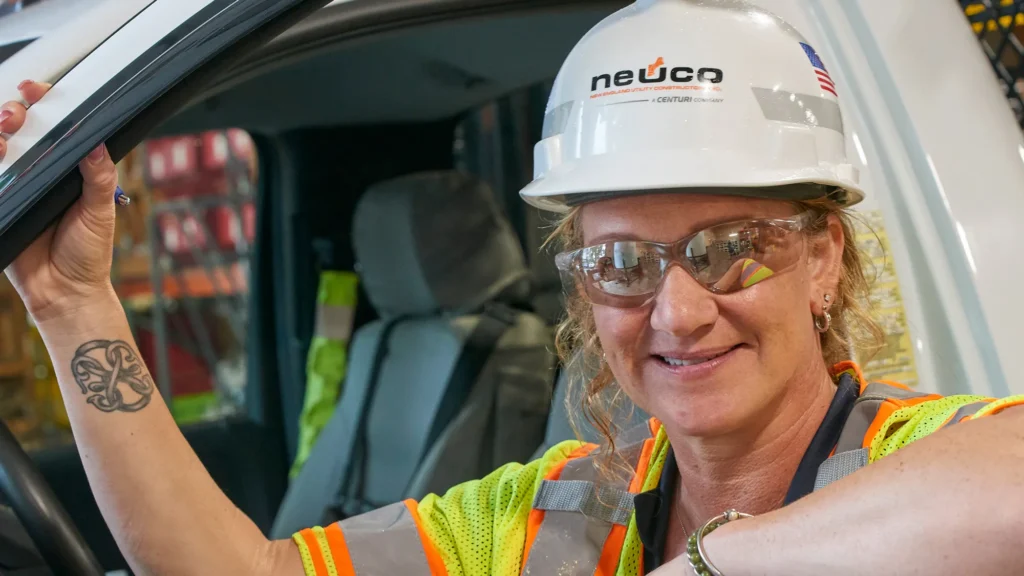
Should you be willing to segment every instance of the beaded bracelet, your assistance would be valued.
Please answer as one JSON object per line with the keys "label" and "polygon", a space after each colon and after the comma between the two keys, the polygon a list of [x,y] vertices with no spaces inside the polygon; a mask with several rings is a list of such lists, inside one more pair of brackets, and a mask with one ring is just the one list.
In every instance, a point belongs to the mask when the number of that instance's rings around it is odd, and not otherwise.
{"label": "beaded bracelet", "polygon": [[698,576],[724,576],[708,558],[703,546],[703,540],[705,536],[724,524],[733,521],[743,518],[751,518],[750,514],[741,513],[731,508],[722,514],[711,519],[691,535],[687,543],[687,549],[688,559],[691,567]]}

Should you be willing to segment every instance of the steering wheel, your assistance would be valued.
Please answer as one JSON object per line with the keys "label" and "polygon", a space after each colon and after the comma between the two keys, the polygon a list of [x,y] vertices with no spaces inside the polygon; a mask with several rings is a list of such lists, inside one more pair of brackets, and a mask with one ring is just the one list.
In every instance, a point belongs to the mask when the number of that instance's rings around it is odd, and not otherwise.
{"label": "steering wheel", "polygon": [[103,576],[104,570],[37,467],[5,424],[0,420],[0,491],[5,497],[55,576]]}

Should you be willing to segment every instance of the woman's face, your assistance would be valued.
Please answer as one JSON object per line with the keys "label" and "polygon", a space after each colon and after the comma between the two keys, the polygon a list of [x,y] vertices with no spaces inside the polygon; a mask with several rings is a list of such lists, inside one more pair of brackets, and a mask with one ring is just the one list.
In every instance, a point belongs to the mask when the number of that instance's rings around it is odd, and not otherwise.
{"label": "woman's face", "polygon": [[[757,420],[770,418],[790,396],[800,393],[799,383],[822,377],[823,361],[812,315],[821,315],[824,294],[835,295],[843,242],[841,225],[832,217],[828,234],[803,240],[798,263],[750,287],[728,294],[712,294],[678,266],[669,267],[652,302],[640,308],[616,308],[594,304],[593,311],[598,335],[614,377],[638,406],[685,435],[712,436],[734,432]],[[714,224],[744,219],[793,217],[795,210],[789,202],[745,198],[675,194],[661,194],[619,198],[585,205],[580,213],[585,245],[619,239],[633,239],[669,243]]]}

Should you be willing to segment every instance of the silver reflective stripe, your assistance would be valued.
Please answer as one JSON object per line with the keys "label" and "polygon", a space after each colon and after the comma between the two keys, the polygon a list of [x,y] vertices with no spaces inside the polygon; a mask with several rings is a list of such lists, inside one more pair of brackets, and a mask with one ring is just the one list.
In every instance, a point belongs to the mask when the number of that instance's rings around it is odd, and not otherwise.
{"label": "silver reflective stripe", "polygon": [[315,335],[328,339],[340,341],[348,341],[351,335],[354,316],[354,309],[350,306],[335,306],[320,304],[317,308]]}
{"label": "silver reflective stripe", "polygon": [[904,400],[917,397],[927,396],[928,394],[905,389],[880,383],[871,383],[866,386],[864,391],[857,400],[841,432],[836,448],[837,453],[855,450],[863,447],[867,432],[878,413],[881,404],[888,398],[894,398]]}
{"label": "silver reflective stripe", "polygon": [[913,390],[910,390],[877,382],[867,384],[861,397],[868,397],[875,396],[891,398],[895,398],[903,400],[931,395],[930,394]]}
{"label": "silver reflective stripe", "polygon": [[592,518],[626,526],[633,511],[633,495],[627,491],[608,487],[595,487],[593,482],[578,480],[544,480],[535,496],[532,508],[547,511],[578,512]]}
{"label": "silver reflective stripe", "polygon": [[842,134],[843,130],[842,117],[838,103],[821,97],[756,87],[751,87],[755,97],[766,119],[776,121],[796,123],[834,130]]}
{"label": "silver reflective stripe", "polygon": [[[554,510],[546,512],[521,574],[536,576],[592,576],[595,572],[605,543],[614,524],[608,521],[584,515],[578,511],[563,511]],[[568,461],[558,481],[582,481],[592,486],[598,483],[598,472],[594,465],[594,456]],[[627,464],[635,471],[643,445],[643,440],[621,447],[620,452]],[[602,483],[603,488],[623,492],[627,490],[631,477]],[[629,434],[629,437],[636,437],[640,434]],[[646,438],[650,438],[649,427]]]}
{"label": "silver reflective stripe", "polygon": [[867,398],[863,396],[856,401],[842,429],[836,448],[836,453],[841,453],[861,448],[864,443],[864,437],[877,414],[883,399],[879,398]]}
{"label": "silver reflective stripe", "polygon": [[962,418],[973,415],[980,410],[989,404],[991,402],[983,401],[976,402],[966,405],[960,408],[946,424],[946,425],[959,423]]}
{"label": "silver reflective stripe", "polygon": [[373,576],[385,574],[400,574],[408,576],[430,576],[430,570],[419,534],[413,518],[405,504],[400,502],[340,522],[356,576]]}
{"label": "silver reflective stripe", "polygon": [[815,491],[819,490],[830,484],[851,474],[868,465],[869,448],[862,448],[854,450],[837,453],[822,463],[818,470],[814,486]]}
{"label": "silver reflective stripe", "polygon": [[574,101],[569,101],[558,106],[547,112],[543,120],[542,139],[557,135],[563,133],[567,125],[572,110],[574,105]]}
{"label": "silver reflective stripe", "polygon": [[[587,517],[578,512],[551,511],[546,513],[530,552],[522,575],[544,576],[556,574],[560,576],[592,576],[596,570],[604,543],[613,525],[608,522]],[[572,460],[567,463],[561,475],[562,479],[592,481],[597,474],[590,457]]]}

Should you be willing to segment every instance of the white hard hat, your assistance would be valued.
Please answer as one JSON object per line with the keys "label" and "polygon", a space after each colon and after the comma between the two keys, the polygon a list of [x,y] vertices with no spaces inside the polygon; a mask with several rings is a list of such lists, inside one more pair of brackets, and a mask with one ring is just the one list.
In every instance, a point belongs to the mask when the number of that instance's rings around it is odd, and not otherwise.
{"label": "white hard hat", "polygon": [[674,191],[745,195],[800,200],[832,194],[842,205],[851,205],[863,199],[856,168],[847,161],[843,122],[834,82],[813,47],[791,26],[776,16],[742,0],[640,0],[598,23],[573,49],[557,76],[547,106],[542,140],[534,148],[534,180],[520,192],[525,201],[544,210],[565,211],[571,206],[602,197],[658,191]]}

